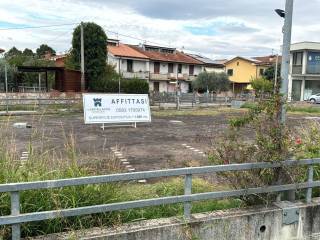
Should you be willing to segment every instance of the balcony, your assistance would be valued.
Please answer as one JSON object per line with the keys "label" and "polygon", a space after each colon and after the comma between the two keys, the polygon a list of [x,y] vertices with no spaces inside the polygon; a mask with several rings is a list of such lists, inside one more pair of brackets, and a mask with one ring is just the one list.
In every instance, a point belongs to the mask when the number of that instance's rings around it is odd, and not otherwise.
{"label": "balcony", "polygon": [[149,78],[149,72],[145,71],[143,72],[122,72],[122,74],[123,78],[132,79],[132,78],[147,79]]}
{"label": "balcony", "polygon": [[293,65],[292,68],[292,74],[302,74],[302,65]]}
{"label": "balcony", "polygon": [[192,75],[191,77],[189,74],[185,74],[179,73],[177,76],[177,73],[169,73],[165,74],[155,73],[151,73],[150,75],[150,79],[155,80],[160,80],[165,81],[172,80],[176,80],[178,76],[178,80],[192,81],[196,79],[196,76]]}
{"label": "balcony", "polygon": [[155,80],[160,80],[165,81],[170,80],[169,74],[153,73],[150,74],[150,79]]}

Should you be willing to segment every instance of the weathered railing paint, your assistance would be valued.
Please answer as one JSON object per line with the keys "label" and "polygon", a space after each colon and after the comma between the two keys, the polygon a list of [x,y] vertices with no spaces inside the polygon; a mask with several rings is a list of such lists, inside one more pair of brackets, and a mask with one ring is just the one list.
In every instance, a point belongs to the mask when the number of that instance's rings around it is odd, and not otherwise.
{"label": "weathered railing paint", "polygon": [[[180,203],[184,203],[184,215],[187,220],[191,215],[191,203],[195,201],[218,199],[229,197],[235,197],[253,194],[270,193],[281,192],[290,190],[307,189],[306,201],[311,203],[312,195],[312,189],[315,187],[320,187],[320,181],[313,181],[313,164],[320,164],[320,159],[306,159],[304,160],[292,160],[277,162],[246,163],[242,164],[219,165],[213,166],[175,169],[129,173],[66,179],[20,183],[0,184],[0,193],[10,192],[11,196],[11,216],[0,216],[0,225],[12,225],[12,240],[20,239],[20,224],[51,219],[92,214],[113,211],[169,204]],[[130,181],[142,179],[147,179],[163,177],[172,177],[174,176],[185,176],[185,186],[184,195],[132,201],[98,205],[68,209],[57,210],[29,213],[20,214],[20,205],[19,192],[27,190],[49,189],[92,184],[99,184],[123,181]],[[192,194],[192,175],[233,171],[240,171],[258,169],[303,166],[308,166],[308,181],[304,183],[291,184],[261,187],[236,190],[204,193]]]}

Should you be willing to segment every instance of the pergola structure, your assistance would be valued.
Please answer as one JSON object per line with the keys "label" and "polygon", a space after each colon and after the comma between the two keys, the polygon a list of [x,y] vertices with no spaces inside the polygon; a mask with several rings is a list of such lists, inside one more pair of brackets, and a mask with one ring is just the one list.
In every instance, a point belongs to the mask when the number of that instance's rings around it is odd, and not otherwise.
{"label": "pergola structure", "polygon": [[[28,73],[44,73],[45,75],[45,88],[47,92],[49,91],[48,84],[48,72],[55,72],[55,81],[53,87],[53,89],[58,91],[65,92],[81,92],[81,72],[76,70],[65,69],[64,67],[51,67],[29,66],[18,66],[18,70],[19,72]],[[39,76],[39,91],[41,91],[41,87],[40,78]]]}
{"label": "pergola structure", "polygon": [[[59,72],[63,72],[64,70],[64,68],[62,67],[50,67],[32,66],[18,66],[18,68],[17,68],[19,72],[28,73],[45,73],[45,88],[47,92],[49,91],[48,84],[48,72],[55,72],[55,73]],[[41,89],[41,86],[39,81],[39,89]]]}

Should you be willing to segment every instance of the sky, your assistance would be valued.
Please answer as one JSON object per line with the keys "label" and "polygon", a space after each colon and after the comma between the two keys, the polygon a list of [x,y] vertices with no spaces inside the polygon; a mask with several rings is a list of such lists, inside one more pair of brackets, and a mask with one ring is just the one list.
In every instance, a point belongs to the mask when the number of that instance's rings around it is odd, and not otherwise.
{"label": "sky", "polygon": [[[192,53],[201,54],[215,59],[230,58],[234,56],[252,57],[279,53],[282,42],[282,31],[283,19],[275,14],[274,9],[284,9],[285,0],[0,0],[0,48],[8,49],[14,46],[22,50],[26,48],[36,49],[40,44],[45,43],[53,47],[59,54],[70,50],[73,29],[81,21],[95,22],[104,28],[109,38],[118,38],[124,43],[138,44],[143,42],[172,47]],[[320,0],[295,0],[292,42],[307,41],[320,41]],[[70,24],[65,26],[58,26],[42,28],[22,29],[28,27],[35,27],[62,24]],[[22,28],[8,30],[10,28]]]}

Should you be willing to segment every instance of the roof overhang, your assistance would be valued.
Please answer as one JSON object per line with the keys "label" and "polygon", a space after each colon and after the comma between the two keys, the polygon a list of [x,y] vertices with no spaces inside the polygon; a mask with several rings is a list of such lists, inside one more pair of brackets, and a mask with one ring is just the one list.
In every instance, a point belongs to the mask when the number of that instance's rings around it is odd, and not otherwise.
{"label": "roof overhang", "polygon": [[290,49],[291,51],[308,50],[313,50],[320,51],[320,42],[301,42],[297,43],[291,44],[291,48]]}
{"label": "roof overhang", "polygon": [[18,66],[17,68],[19,72],[40,72],[57,71],[62,71],[66,68],[62,67],[49,67],[33,66]]}
{"label": "roof overhang", "polygon": [[225,65],[226,65],[238,59],[239,59],[249,62],[253,64],[258,64],[259,62],[260,61],[255,61],[244,57],[238,56],[236,57],[235,57],[226,62]]}

